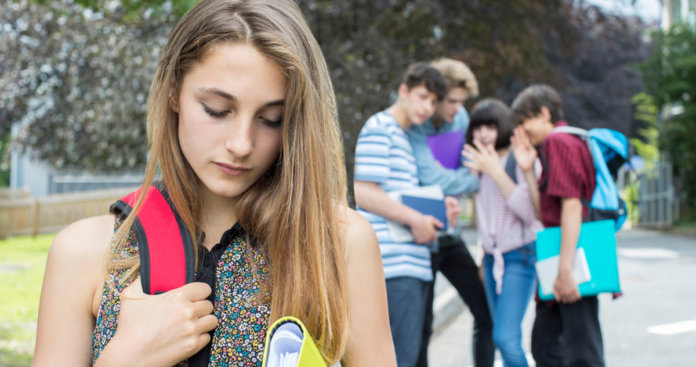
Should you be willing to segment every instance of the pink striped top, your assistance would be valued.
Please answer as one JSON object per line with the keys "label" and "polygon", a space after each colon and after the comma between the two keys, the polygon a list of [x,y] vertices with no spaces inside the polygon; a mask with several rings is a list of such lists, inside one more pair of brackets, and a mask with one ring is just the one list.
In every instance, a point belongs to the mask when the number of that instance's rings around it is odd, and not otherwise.
{"label": "pink striped top", "polygon": [[[517,183],[513,193],[506,199],[494,181],[490,176],[482,174],[480,180],[480,188],[476,198],[476,212],[477,218],[478,240],[485,252],[494,256],[494,263],[493,274],[496,281],[497,294],[502,288],[502,277],[504,270],[503,254],[521,247],[525,244],[535,240],[537,231],[543,229],[541,222],[535,217],[534,208],[522,170],[518,166],[516,172]],[[538,160],[535,164],[535,173],[538,178],[541,171],[541,165]],[[500,165],[504,168],[509,154],[500,159]]]}

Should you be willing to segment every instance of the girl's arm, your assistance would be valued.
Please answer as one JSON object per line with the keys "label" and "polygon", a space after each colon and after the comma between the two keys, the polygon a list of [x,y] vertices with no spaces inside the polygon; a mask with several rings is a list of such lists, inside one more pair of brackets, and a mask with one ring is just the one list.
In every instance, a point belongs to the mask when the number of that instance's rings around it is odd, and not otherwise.
{"label": "girl's arm", "polygon": [[109,215],[85,219],[72,224],[60,232],[54,239],[49,251],[41,293],[38,320],[36,345],[32,366],[89,366],[91,362],[91,340],[95,322],[94,311],[103,280],[103,268],[105,252],[108,248],[113,234],[114,217]]}
{"label": "girl's arm", "polygon": [[514,131],[514,135],[511,139],[514,155],[518,165],[524,173],[524,178],[528,188],[531,201],[534,207],[535,214],[538,220],[541,218],[540,213],[540,199],[537,179],[538,181],[538,172],[534,172],[538,154],[522,126],[517,126]]}
{"label": "girl's arm", "polygon": [[538,184],[538,175],[533,168],[530,170],[524,170],[524,177],[527,187],[529,194],[530,200],[533,206],[536,219],[541,219],[540,210],[540,196]]}
{"label": "girl's arm", "polygon": [[396,366],[396,360],[389,323],[385,281],[381,257],[376,236],[370,224],[361,216],[354,211],[349,209],[347,219],[347,282],[349,302],[350,328],[348,344],[341,363],[344,367],[367,366]]}
{"label": "girl's arm", "polygon": [[[32,366],[90,366],[92,362],[91,343],[105,272],[105,251],[109,251],[113,235],[114,216],[102,216],[76,222],[59,233],[52,243],[48,258],[40,302],[36,348]],[[152,296],[142,293],[141,281],[137,279],[122,292],[118,329],[103,351],[94,366],[170,366],[194,354],[210,341],[208,331],[217,326],[217,319],[211,313],[214,307],[206,298],[212,291],[207,284],[194,282],[162,294]]]}

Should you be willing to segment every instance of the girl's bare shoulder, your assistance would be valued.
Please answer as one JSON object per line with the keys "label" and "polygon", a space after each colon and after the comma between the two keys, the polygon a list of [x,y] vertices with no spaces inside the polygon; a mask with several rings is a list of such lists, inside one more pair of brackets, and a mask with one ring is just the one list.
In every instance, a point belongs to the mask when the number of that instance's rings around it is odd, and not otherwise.
{"label": "girl's bare shoulder", "polygon": [[59,232],[54,239],[49,250],[49,260],[65,268],[79,269],[94,274],[103,274],[103,268],[105,256],[105,252],[109,248],[113,237],[114,219],[113,215],[104,215],[84,219],[74,222]]}
{"label": "girl's bare shoulder", "polygon": [[345,226],[346,234],[346,250],[349,255],[352,254],[361,257],[370,254],[370,256],[379,255],[377,238],[372,226],[364,217],[351,208],[343,207],[343,222]]}

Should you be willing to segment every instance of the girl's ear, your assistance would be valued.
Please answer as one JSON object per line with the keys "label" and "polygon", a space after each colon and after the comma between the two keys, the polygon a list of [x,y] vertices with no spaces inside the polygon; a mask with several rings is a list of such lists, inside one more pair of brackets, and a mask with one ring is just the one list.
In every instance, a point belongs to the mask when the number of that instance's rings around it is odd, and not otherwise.
{"label": "girl's ear", "polygon": [[551,121],[551,116],[550,112],[546,106],[542,106],[540,112],[540,113],[544,118],[546,120],[552,124],[555,122]]}
{"label": "girl's ear", "polygon": [[174,112],[179,113],[179,107],[178,94],[179,94],[176,90],[176,88],[172,88],[169,94],[169,102],[170,106]]}

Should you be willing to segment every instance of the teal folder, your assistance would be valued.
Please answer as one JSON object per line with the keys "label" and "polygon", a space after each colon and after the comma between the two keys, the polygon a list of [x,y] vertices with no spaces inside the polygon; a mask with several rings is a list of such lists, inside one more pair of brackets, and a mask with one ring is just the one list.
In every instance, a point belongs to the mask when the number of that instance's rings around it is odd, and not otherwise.
{"label": "teal folder", "polygon": [[[605,221],[587,222],[582,224],[577,246],[584,249],[590,274],[590,280],[584,283],[579,284],[579,293],[584,296],[594,295],[607,292],[612,293],[621,292],[618,267],[616,247],[615,224],[613,220],[603,220]],[[559,255],[560,251],[561,235],[560,227],[551,227],[538,232],[536,243],[537,262],[553,256]],[[542,300],[550,300],[554,298],[552,293],[544,294],[539,286],[539,295]]]}

